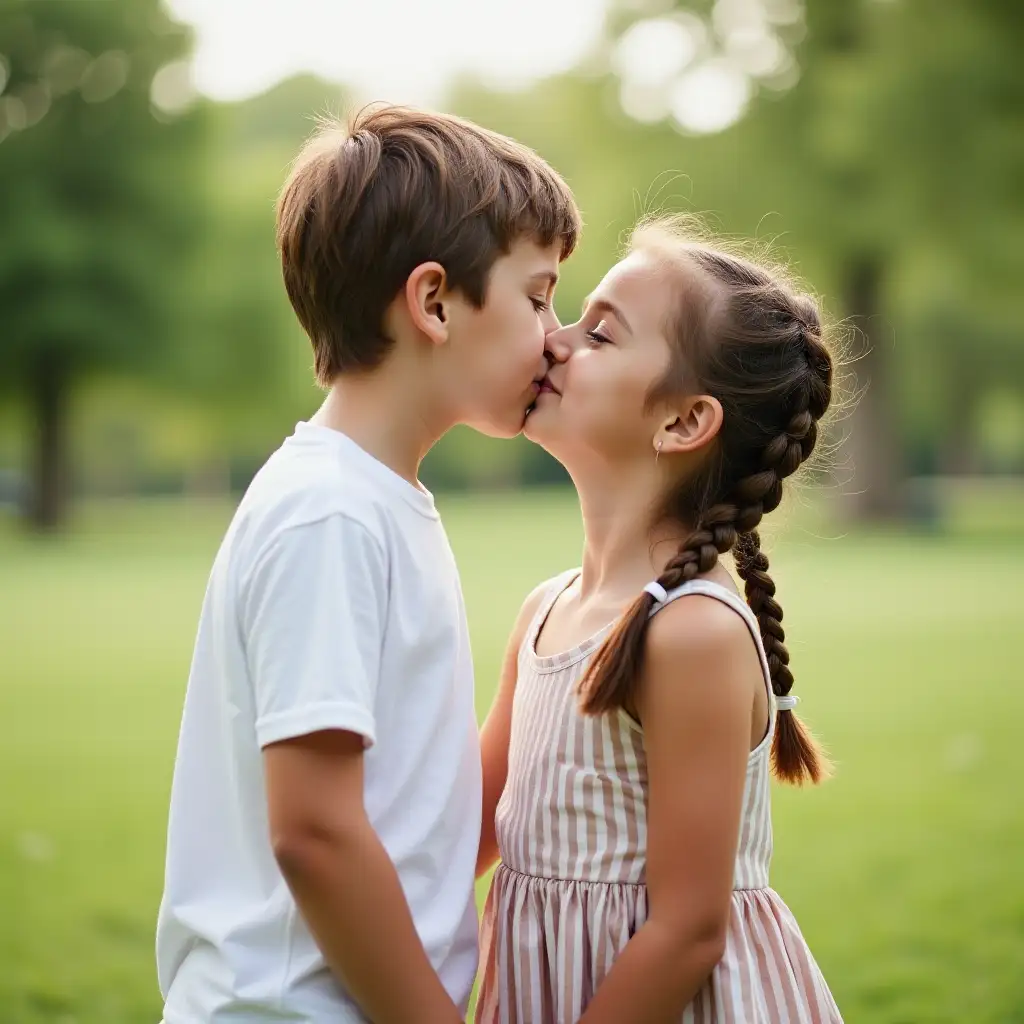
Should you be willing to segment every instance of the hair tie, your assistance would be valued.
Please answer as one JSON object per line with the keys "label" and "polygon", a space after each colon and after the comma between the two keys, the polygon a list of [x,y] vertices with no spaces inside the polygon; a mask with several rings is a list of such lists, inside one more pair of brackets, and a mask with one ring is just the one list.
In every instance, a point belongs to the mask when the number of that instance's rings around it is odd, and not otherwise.
{"label": "hair tie", "polygon": [[661,604],[667,601],[668,593],[664,587],[656,581],[652,581],[643,588],[645,592],[649,594],[654,598],[655,602]]}
{"label": "hair tie", "polygon": [[793,711],[800,701],[800,697],[793,695],[776,696],[776,706],[779,711]]}

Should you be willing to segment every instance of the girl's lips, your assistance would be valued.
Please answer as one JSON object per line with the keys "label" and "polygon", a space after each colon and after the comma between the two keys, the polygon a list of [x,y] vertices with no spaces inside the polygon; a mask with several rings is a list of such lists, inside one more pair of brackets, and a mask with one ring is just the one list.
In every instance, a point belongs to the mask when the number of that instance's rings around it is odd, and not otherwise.
{"label": "girl's lips", "polygon": [[552,393],[560,396],[560,392],[551,383],[549,379],[546,377],[540,382],[539,393]]}

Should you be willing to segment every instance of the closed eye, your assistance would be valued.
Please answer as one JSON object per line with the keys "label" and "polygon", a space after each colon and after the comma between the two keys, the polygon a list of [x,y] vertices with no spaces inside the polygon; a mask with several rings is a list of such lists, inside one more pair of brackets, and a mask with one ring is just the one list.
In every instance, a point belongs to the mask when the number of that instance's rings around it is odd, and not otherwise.
{"label": "closed eye", "polygon": [[531,298],[531,302],[537,312],[546,312],[550,308],[550,304],[547,301]]}
{"label": "closed eye", "polygon": [[611,344],[611,339],[602,334],[596,330],[586,331],[586,337],[594,343],[599,345],[604,344]]}

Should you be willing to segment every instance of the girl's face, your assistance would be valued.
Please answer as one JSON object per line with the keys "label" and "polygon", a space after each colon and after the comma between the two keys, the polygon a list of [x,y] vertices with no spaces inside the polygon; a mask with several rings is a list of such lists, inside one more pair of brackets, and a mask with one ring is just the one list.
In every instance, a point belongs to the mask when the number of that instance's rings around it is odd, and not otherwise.
{"label": "girl's face", "polygon": [[547,352],[552,365],[525,425],[525,434],[566,465],[570,472],[582,457],[592,462],[596,455],[606,464],[623,464],[637,459],[654,460],[659,425],[666,423],[666,408],[647,408],[647,396],[669,367],[670,347],[665,333],[679,284],[663,265],[645,253],[635,252],[612,268],[586,302],[580,321],[558,329],[547,335]]}

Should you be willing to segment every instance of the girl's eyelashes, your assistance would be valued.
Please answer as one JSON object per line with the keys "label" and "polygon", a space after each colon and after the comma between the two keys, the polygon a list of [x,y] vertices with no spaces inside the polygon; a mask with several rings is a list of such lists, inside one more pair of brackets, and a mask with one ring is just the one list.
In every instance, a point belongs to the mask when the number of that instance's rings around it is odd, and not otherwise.
{"label": "girl's eyelashes", "polygon": [[531,302],[537,312],[545,312],[550,308],[550,304],[547,301],[535,298],[531,298]]}
{"label": "girl's eyelashes", "polygon": [[611,343],[611,339],[602,334],[596,329],[585,332],[587,338],[598,345]]}

